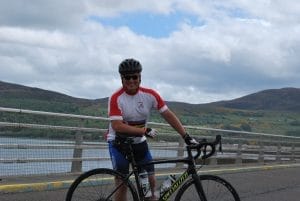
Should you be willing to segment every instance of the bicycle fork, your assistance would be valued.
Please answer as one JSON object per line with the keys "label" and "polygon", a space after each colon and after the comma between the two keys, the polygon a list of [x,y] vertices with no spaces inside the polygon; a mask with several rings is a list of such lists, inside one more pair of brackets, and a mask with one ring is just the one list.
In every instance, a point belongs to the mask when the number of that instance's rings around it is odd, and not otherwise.
{"label": "bicycle fork", "polygon": [[207,201],[206,195],[205,195],[202,184],[200,178],[197,173],[196,171],[192,173],[192,177],[194,181],[196,189],[200,199],[200,201]]}

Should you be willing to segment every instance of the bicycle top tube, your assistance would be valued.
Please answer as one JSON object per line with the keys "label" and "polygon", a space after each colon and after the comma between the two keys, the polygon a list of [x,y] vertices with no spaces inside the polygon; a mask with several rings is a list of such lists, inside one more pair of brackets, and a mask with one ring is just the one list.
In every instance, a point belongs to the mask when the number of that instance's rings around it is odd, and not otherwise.
{"label": "bicycle top tube", "polygon": [[[186,148],[188,156],[186,157],[174,159],[155,159],[150,162],[142,164],[137,165],[135,165],[140,167],[155,164],[174,163],[182,163],[191,164],[195,160],[201,155],[201,159],[206,159],[210,157],[214,154],[216,150],[216,147],[219,143],[219,148],[222,152],[221,135],[217,135],[214,141],[207,141],[205,138],[200,141],[195,145],[186,145]],[[134,137],[127,137],[124,143],[128,143],[130,147],[132,145]],[[196,154],[192,155],[194,150],[196,150]],[[209,147],[212,149],[207,149]]]}

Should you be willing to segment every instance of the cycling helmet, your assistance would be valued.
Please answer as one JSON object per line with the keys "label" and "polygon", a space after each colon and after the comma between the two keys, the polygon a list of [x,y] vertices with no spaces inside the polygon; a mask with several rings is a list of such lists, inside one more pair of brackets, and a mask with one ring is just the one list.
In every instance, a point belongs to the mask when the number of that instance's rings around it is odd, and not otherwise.
{"label": "cycling helmet", "polygon": [[140,73],[142,70],[142,66],[139,61],[136,60],[131,58],[132,59],[126,59],[121,62],[119,66],[119,73],[123,75],[126,74]]}

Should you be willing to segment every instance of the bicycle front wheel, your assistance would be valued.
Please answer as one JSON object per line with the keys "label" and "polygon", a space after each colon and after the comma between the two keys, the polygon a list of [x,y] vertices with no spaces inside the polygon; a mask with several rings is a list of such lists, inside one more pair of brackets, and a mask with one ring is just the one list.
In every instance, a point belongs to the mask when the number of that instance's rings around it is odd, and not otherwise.
{"label": "bicycle front wheel", "polygon": [[[200,179],[202,184],[203,190],[207,199],[207,201],[240,201],[240,199],[236,191],[232,186],[232,185],[225,180],[217,176],[211,175],[200,175]],[[175,198],[175,201],[202,201],[204,200],[200,200],[195,184],[194,180],[192,179],[191,179],[185,183],[179,190]]]}
{"label": "bicycle front wheel", "polygon": [[[134,187],[131,182],[125,179],[123,175],[118,172],[111,169],[99,168],[100,169],[95,169],[82,174],[74,181],[67,192],[66,201],[111,201],[115,200],[116,194],[122,185],[126,187],[127,189],[125,194],[122,194],[122,197],[127,198],[128,201],[136,201],[138,200],[136,191]],[[115,185],[115,179],[117,177],[122,181],[121,185]]]}

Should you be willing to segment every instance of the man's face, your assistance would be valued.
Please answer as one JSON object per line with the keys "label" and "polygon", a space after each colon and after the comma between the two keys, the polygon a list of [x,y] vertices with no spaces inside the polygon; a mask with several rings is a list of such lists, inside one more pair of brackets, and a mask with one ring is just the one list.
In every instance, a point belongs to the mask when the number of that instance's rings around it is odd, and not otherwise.
{"label": "man's face", "polygon": [[140,73],[132,73],[134,74],[129,74],[121,75],[122,83],[125,90],[128,94],[135,94],[137,91],[139,87],[141,81],[141,77]]}

